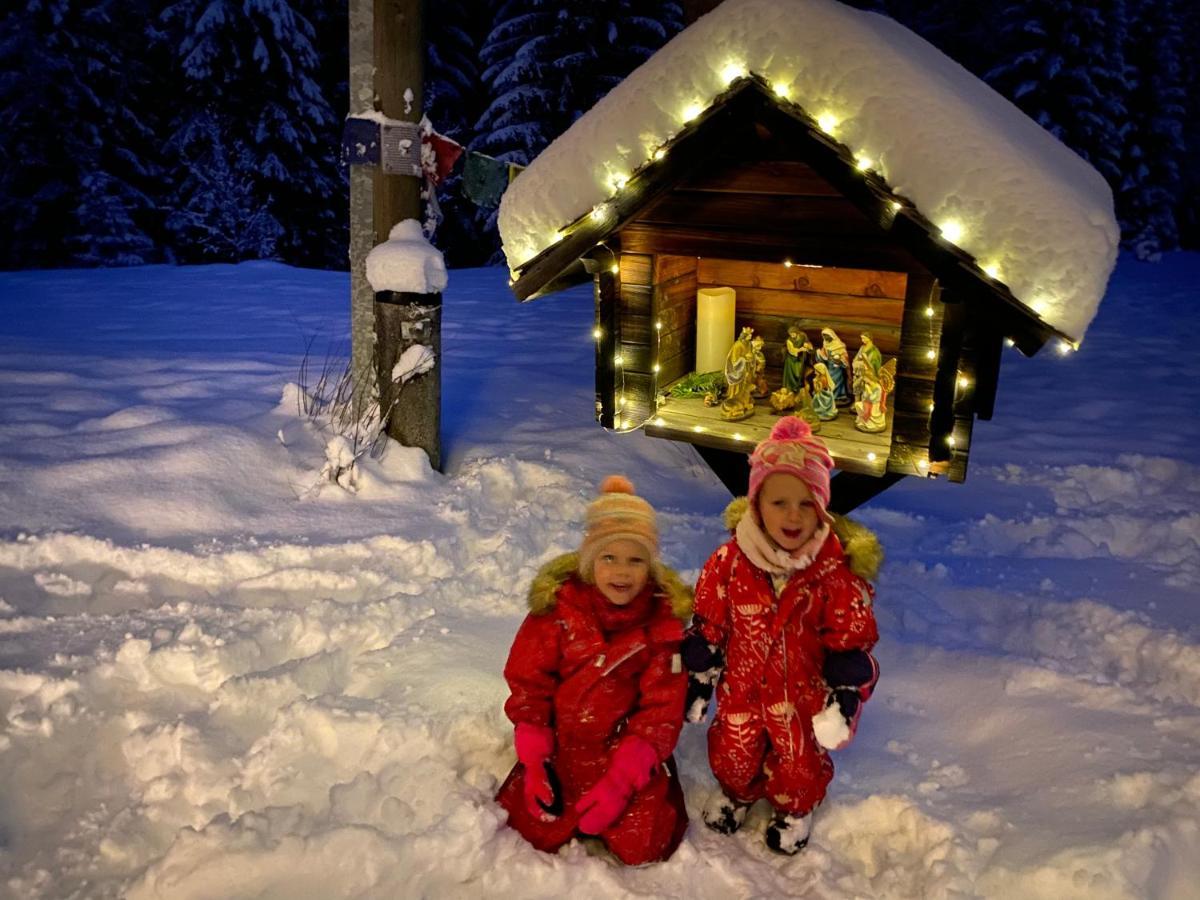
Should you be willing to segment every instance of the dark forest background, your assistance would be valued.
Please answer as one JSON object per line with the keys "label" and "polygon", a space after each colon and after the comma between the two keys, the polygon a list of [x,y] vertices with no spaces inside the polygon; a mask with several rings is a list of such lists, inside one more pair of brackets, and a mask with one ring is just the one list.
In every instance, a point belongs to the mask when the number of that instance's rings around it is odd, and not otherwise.
{"label": "dark forest background", "polygon": [[[19,0],[0,15],[0,269],[275,259],[307,267],[346,268],[348,188],[338,157],[342,122],[347,112],[347,9],[327,0]],[[1200,247],[1200,92],[1186,89],[1200,80],[1200,4],[1183,0],[879,0],[851,4],[891,15],[994,86],[1097,168],[1113,187],[1126,246],[1148,259],[1168,249]],[[427,4],[426,112],[437,129],[468,147],[501,159],[525,164],[630,71],[684,26],[681,5],[669,0],[442,0]],[[496,258],[495,210],[480,209],[461,197],[458,177],[452,177],[439,195],[446,218],[436,237],[451,265],[480,265]]]}

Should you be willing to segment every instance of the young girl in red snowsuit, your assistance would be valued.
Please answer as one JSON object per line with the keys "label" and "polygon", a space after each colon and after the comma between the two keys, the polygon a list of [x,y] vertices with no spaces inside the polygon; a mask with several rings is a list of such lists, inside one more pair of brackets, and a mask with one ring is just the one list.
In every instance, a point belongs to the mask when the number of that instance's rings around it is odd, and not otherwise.
{"label": "young girl in red snowsuit", "polygon": [[496,796],[509,815],[508,823],[539,849],[553,853],[577,834],[598,836],[618,859],[630,866],[668,858],[678,845],[688,822],[672,755],[682,724],[688,682],[679,656],[684,622],[690,614],[691,592],[659,562],[655,513],[623,477],[609,476],[588,511],[585,537],[578,553],[561,557],[542,567],[530,590],[530,611],[516,635],[504,673],[512,692],[504,711],[514,723],[517,762]]}
{"label": "young girl in red snowsuit", "polygon": [[846,745],[856,726],[861,701],[868,697],[879,673],[869,651],[878,638],[872,607],[873,590],[861,573],[873,575],[880,555],[874,536],[859,527],[855,537],[866,566],[851,567],[828,512],[831,458],[804,420],[787,416],[753,452],[747,504],[730,504],[732,537],[705,563],[696,588],[694,619],[682,651],[690,676],[688,719],[702,722],[714,687],[719,682],[717,710],[708,735],[709,761],[722,791],[703,810],[707,826],[728,834],[739,829],[751,804],[765,797],[775,812],[764,836],[769,848],[790,855],[807,845],[814,808],[822,801],[834,770],[827,751]]}

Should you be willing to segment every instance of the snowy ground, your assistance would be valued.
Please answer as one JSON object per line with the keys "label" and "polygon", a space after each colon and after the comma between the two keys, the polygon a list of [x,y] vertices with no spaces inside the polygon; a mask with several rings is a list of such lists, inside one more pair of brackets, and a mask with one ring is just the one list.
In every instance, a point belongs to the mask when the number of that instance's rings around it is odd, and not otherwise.
{"label": "snowy ground", "polygon": [[[623,470],[661,510],[667,559],[691,578],[721,535],[722,488],[687,448],[641,436],[609,436],[592,423],[591,299],[586,289],[520,307],[506,295],[502,270],[454,271],[445,299],[445,476],[400,447],[363,473],[357,496],[318,481],[326,438],[296,413],[294,382],[306,337],[318,334],[314,356],[346,349],[346,277],[264,265],[0,274],[0,891],[15,897],[563,897],[1004,897],[1196,897],[1200,876],[1200,470],[1194,460],[1200,392],[1196,306],[1200,256],[1178,254],[1155,268],[1124,260],[1080,355],[1006,358],[996,420],[978,425],[967,484],[905,481],[860,511],[889,551],[879,590],[883,679],[802,856],[781,860],[761,845],[762,810],[735,839],[694,827],[669,863],[630,871],[579,843],[554,858],[534,851],[507,829],[490,795],[513,761],[500,668],[521,616],[526,583],[540,561],[574,546],[584,506],[603,474]],[[693,813],[710,792],[701,731],[690,727],[679,746],[683,778]]]}

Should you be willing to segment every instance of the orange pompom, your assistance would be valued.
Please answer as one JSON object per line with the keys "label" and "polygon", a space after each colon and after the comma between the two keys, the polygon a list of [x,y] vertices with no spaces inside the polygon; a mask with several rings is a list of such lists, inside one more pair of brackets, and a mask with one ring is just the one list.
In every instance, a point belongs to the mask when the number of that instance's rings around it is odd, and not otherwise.
{"label": "orange pompom", "polygon": [[609,493],[621,493],[633,495],[635,492],[633,484],[626,478],[620,475],[610,475],[604,479],[600,486],[600,493],[604,494]]}

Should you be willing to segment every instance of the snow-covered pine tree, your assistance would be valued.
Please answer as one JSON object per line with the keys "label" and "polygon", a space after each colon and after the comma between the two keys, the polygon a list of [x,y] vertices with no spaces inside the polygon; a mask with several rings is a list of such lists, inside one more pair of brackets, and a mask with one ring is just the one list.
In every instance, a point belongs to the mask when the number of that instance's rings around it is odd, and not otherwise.
{"label": "snow-covered pine tree", "polygon": [[1134,81],[1129,101],[1130,123],[1123,164],[1125,175],[1116,201],[1125,243],[1142,259],[1158,259],[1163,250],[1177,249],[1179,234],[1174,211],[1186,149],[1183,142],[1186,94],[1181,53],[1184,41],[1177,0],[1140,0],[1133,5],[1128,56]]}
{"label": "snow-covered pine tree", "polygon": [[257,202],[255,185],[249,173],[237,167],[247,157],[246,148],[225,136],[214,115],[202,111],[190,120],[179,139],[186,144],[190,169],[179,185],[174,197],[176,207],[167,215],[166,223],[178,261],[186,263],[196,263],[269,258],[274,256],[283,228],[272,214]]}
{"label": "snow-covered pine tree", "polygon": [[477,124],[478,136],[471,147],[505,161],[526,164],[636,67],[682,28],[682,7],[670,0],[614,0],[601,4],[587,0],[506,0],[495,13],[494,24],[482,47],[483,80],[488,87],[490,103]]}
{"label": "snow-covered pine tree", "polygon": [[1125,106],[1131,85],[1124,53],[1127,37],[1126,0],[1018,0],[1003,9],[996,44],[1002,62],[988,72],[984,78],[1060,140],[1090,162],[1117,191],[1122,181],[1121,160],[1127,118]]}
{"label": "snow-covered pine tree", "polygon": [[0,158],[0,219],[5,223],[6,239],[0,243],[0,267],[139,264],[156,260],[156,214],[150,194],[160,171],[152,117],[155,104],[144,102],[151,76],[142,34],[128,28],[126,22],[152,19],[149,0],[30,0],[0,17]]}
{"label": "snow-covered pine tree", "polygon": [[253,201],[272,218],[280,235],[275,252],[285,261],[308,265],[344,265],[345,246],[337,242],[344,229],[333,200],[342,191],[337,158],[337,121],[315,77],[320,63],[313,42],[315,29],[296,4],[287,0],[181,0],[167,7],[162,18],[177,53],[183,85],[171,140],[181,178],[173,194],[174,210],[193,223],[207,211],[216,215],[217,208],[202,201],[198,208],[188,205],[205,194],[205,176],[194,171],[202,158],[212,158],[208,127],[194,127],[197,116],[209,117],[224,136],[226,149],[240,151],[228,157],[231,179],[253,185]]}
{"label": "snow-covered pine tree", "polygon": [[[475,125],[488,102],[481,80],[480,49],[489,30],[491,4],[486,0],[443,0],[427,7],[425,26],[427,54],[425,74],[425,111],[436,130],[466,147],[475,139]],[[450,266],[470,266],[486,264],[492,251],[492,240],[484,234],[486,226],[473,203],[461,194],[461,168],[438,187],[438,199],[444,219],[434,236],[434,242],[444,253]]]}
{"label": "snow-covered pine tree", "polygon": [[[1200,247],[1200,91],[1192,89],[1185,92],[1184,144],[1186,148],[1186,161],[1181,174],[1181,185],[1176,197],[1175,218],[1180,229],[1180,246],[1191,249]],[[1184,3],[1178,9],[1183,41],[1182,51],[1183,85],[1194,85],[1200,82],[1200,4]]]}
{"label": "snow-covered pine tree", "polygon": [[509,161],[525,164],[683,26],[681,9],[673,2],[640,3],[633,0],[616,0],[602,5],[586,0],[507,0],[496,13],[495,24],[482,47],[483,81],[489,86],[491,102],[480,119],[478,149]]}

